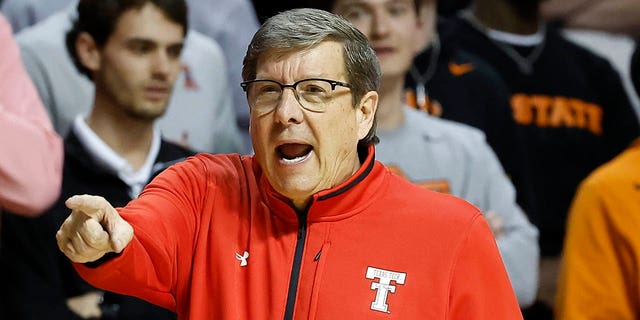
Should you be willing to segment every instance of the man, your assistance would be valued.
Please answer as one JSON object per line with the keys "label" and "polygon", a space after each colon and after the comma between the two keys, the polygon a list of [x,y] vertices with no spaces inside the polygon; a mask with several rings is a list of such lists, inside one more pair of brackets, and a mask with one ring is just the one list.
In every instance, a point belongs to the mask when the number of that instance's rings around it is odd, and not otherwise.
{"label": "man", "polygon": [[54,131],[35,89],[22,64],[17,46],[12,36],[11,28],[4,16],[0,15],[0,63],[0,131],[0,211],[7,210],[17,214],[32,216],[40,214],[50,206],[59,195],[63,157],[62,140]]}
{"label": "man", "polygon": [[528,211],[530,218],[540,231],[541,267],[540,299],[553,306],[557,271],[569,206],[578,185],[591,171],[623,150],[639,133],[638,121],[624,90],[619,76],[607,61],[563,38],[556,29],[541,22],[538,0],[476,0],[471,8],[452,21],[454,31],[449,41],[457,41],[462,48],[483,58],[497,70],[511,90],[511,105],[514,119],[523,133],[521,142],[530,161],[522,166],[528,173],[536,202],[534,211]]}
{"label": "man", "polygon": [[[241,150],[249,152],[251,143],[248,134],[248,113],[244,93],[239,86],[228,86],[227,83],[237,83],[241,81],[240,71],[246,47],[259,25],[250,0],[187,0],[189,11],[188,18],[191,29],[196,31],[191,33],[187,40],[186,59],[185,63],[195,70],[185,69],[186,83],[199,84],[201,88],[188,84],[185,89],[186,97],[177,97],[174,104],[182,107],[172,109],[191,108],[190,112],[181,112],[185,114],[190,114],[191,118],[162,120],[165,136],[182,138],[184,129],[189,131],[191,145],[200,150],[212,152],[231,152],[235,149],[224,149],[226,141],[234,137],[233,133],[225,129],[232,124],[229,120],[234,114],[227,108],[225,98],[231,96],[237,122],[243,145]],[[12,25],[15,33],[25,29],[62,10],[70,3],[75,7],[76,0],[4,0],[0,8]],[[38,70],[36,62],[40,62],[50,57],[50,53],[38,55],[38,51],[47,41],[32,34],[30,41],[21,41],[23,49],[30,48],[34,51],[29,62],[32,76],[38,77],[43,70]],[[39,79],[39,92],[49,97],[46,105],[54,112],[52,104],[63,105],[62,101],[82,95],[59,92],[46,91],[44,79]],[[54,34],[61,35],[69,26],[68,19],[55,18],[59,25],[65,28],[52,28],[52,23],[47,23],[47,28],[36,28],[42,37],[50,37]],[[196,119],[203,122],[211,122],[212,114],[216,123],[214,136],[209,139],[210,133],[203,138],[203,133],[211,130],[209,126],[203,126],[201,130],[185,127],[178,122],[194,123]],[[228,82],[221,79],[220,68],[233,72],[227,72]],[[57,128],[64,127],[66,132],[67,123],[59,123],[65,118],[58,120]],[[211,45],[211,41],[200,35],[210,36],[219,46]],[[75,71],[70,64],[62,64],[70,71]],[[57,53],[65,53],[62,47],[55,47]],[[46,71],[63,71],[51,67]],[[224,61],[218,55],[220,50],[224,55]],[[201,107],[200,103],[207,103],[207,107]],[[87,95],[91,95],[91,90],[87,90]],[[58,40],[57,36],[49,41]],[[217,103],[211,97],[218,98]],[[186,101],[189,95],[191,101]],[[177,92],[183,91],[178,88]],[[90,101],[88,96],[85,100]]]}
{"label": "man", "polygon": [[378,100],[379,66],[365,36],[343,19],[321,10],[299,9],[277,14],[262,25],[249,47],[242,72],[250,110],[254,156],[222,155],[199,155],[165,170],[129,205],[116,211],[101,197],[85,195],[70,198],[66,203],[73,211],[56,235],[60,249],[74,262],[78,271],[94,284],[131,294],[176,311],[181,319],[353,319],[374,318],[439,319],[520,319],[517,303],[491,233],[480,212],[462,200],[419,188],[390,173],[381,163],[374,161],[375,115]]}
{"label": "man", "polygon": [[91,111],[86,118],[78,115],[65,140],[65,158],[61,199],[39,219],[30,219],[5,216],[7,231],[3,235],[1,257],[3,292],[2,300],[7,304],[2,319],[73,319],[95,317],[103,319],[173,319],[169,311],[140,300],[96,289],[81,280],[68,262],[56,247],[53,238],[57,229],[67,216],[63,201],[71,195],[81,193],[100,193],[120,207],[138,196],[142,188],[150,179],[169,165],[190,156],[193,152],[163,140],[154,122],[165,113],[171,94],[172,88],[181,70],[180,56],[184,43],[187,26],[186,3],[182,0],[81,0],[78,5],[78,18],[68,35],[69,52],[81,71],[92,79],[95,85],[95,97]]}
{"label": "man", "polygon": [[[559,278],[555,315],[557,319],[637,319],[640,312],[640,298],[637,293],[639,284],[636,280],[640,275],[636,261],[640,260],[640,237],[638,231],[640,224],[640,136],[628,148],[615,158],[597,169],[582,182],[573,201],[569,215],[567,234],[564,245],[562,267]],[[632,56],[630,70],[636,92],[640,93],[640,47],[636,46],[635,52]]]}
{"label": "man", "polygon": [[[405,75],[410,67],[415,53],[420,47],[416,45],[422,36],[419,31],[425,24],[433,25],[435,17],[435,6],[422,7],[417,0],[335,0],[331,6],[333,12],[347,18],[367,36],[378,56],[382,71],[382,78],[377,123],[381,141],[376,150],[376,158],[413,182],[426,188],[459,196],[475,205],[484,212],[492,229],[520,305],[526,306],[532,303],[536,296],[538,255],[537,231],[515,201],[515,192],[495,155],[486,142],[482,133],[467,126],[429,116],[404,104],[402,97]],[[417,9],[434,10],[430,15],[418,15]]]}
{"label": "man", "polygon": [[441,37],[446,38],[450,32],[446,18],[437,17],[436,0],[422,0],[416,1],[422,21],[420,30],[421,36],[415,40],[425,40],[407,73],[405,84],[407,104],[425,111],[434,116],[463,123],[477,128],[483,131],[489,144],[498,157],[501,163],[517,190],[517,202],[527,211],[535,211],[535,202],[527,173],[522,167],[528,158],[520,141],[521,132],[514,121],[509,103],[509,90],[500,76],[487,62],[461,49],[453,41],[441,41]]}
{"label": "man", "polygon": [[[209,38],[190,29],[186,38],[184,51],[182,57],[183,69],[174,87],[169,107],[165,115],[158,122],[164,136],[170,141],[179,143],[196,151],[216,153],[239,152],[242,144],[235,118],[227,75],[227,66],[220,46]],[[69,30],[76,15],[77,0],[71,0],[65,9],[56,13],[32,27],[25,29],[16,36],[25,66],[34,83],[58,133],[65,135],[77,115],[88,113],[93,100],[94,91],[93,84],[76,69],[65,47],[65,33]]]}

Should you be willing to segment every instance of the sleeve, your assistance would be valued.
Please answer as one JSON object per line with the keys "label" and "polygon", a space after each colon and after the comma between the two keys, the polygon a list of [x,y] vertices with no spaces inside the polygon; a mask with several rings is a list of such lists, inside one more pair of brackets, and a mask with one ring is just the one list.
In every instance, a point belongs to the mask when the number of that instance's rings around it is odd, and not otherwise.
{"label": "sleeve", "polygon": [[118,293],[137,297],[175,312],[177,305],[177,297],[182,290],[178,283],[187,283],[193,258],[195,237],[205,197],[215,197],[213,190],[207,190],[206,173],[203,169],[205,164],[197,158],[191,158],[167,169],[155,178],[144,190],[139,198],[129,203],[125,208],[117,208],[122,217],[131,224],[134,230],[134,237],[122,253],[100,264],[95,268],[82,264],[73,264],[80,275],[94,286]]}
{"label": "sleeve", "polygon": [[588,179],[579,188],[570,210],[564,249],[562,267],[559,277],[556,305],[556,318],[560,320],[567,319],[637,319],[637,301],[628,298],[630,293],[637,297],[637,293],[629,285],[637,286],[637,275],[632,276],[636,271],[626,266],[625,261],[633,258],[632,249],[612,220],[613,214],[638,214],[638,212],[612,212],[603,196],[602,188]]}
{"label": "sleeve", "polygon": [[507,320],[522,319],[518,303],[501,259],[492,234],[487,224],[479,213],[472,223],[465,238],[457,250],[457,257],[452,270],[450,286],[450,300],[447,319],[469,319],[471,314],[475,320]]}
{"label": "sleeve", "polygon": [[60,191],[63,159],[62,140],[53,129],[37,93],[23,67],[17,46],[11,34],[11,29],[4,19],[0,16],[0,54],[0,90],[0,207],[19,214],[34,215],[43,211],[55,201]]}
{"label": "sleeve", "polygon": [[478,206],[486,213],[490,212],[497,215],[502,222],[502,230],[496,237],[499,250],[519,303],[521,307],[529,306],[534,302],[537,292],[539,259],[538,230],[528,219],[524,212],[516,202],[516,194],[513,186],[501,166],[497,158],[489,146],[483,141],[479,141],[474,145],[478,146],[477,156],[479,160],[478,165],[473,172],[484,177],[479,183],[483,194],[482,205]]}

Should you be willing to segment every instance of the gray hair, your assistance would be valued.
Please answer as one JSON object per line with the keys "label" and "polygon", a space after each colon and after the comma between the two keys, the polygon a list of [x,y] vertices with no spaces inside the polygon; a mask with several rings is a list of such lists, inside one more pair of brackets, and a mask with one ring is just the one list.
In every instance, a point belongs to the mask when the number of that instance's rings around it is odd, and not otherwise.
{"label": "gray hair", "polygon": [[[263,54],[280,55],[311,49],[325,41],[335,41],[343,44],[344,52],[345,69],[347,74],[347,81],[352,85],[351,89],[354,107],[358,104],[361,98],[369,91],[377,91],[380,85],[381,73],[377,58],[366,37],[348,21],[336,15],[323,10],[304,8],[285,11],[270,18],[257,31],[248,47],[243,64],[242,75],[244,81],[254,80],[257,72],[257,62]],[[369,133],[358,145],[368,145],[377,143],[378,139],[375,134],[375,122]]]}

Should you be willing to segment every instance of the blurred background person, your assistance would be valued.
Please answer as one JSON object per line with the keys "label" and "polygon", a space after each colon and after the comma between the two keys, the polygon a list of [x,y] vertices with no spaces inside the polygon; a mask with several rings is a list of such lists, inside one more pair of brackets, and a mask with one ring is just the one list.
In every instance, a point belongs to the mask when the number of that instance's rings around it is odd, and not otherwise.
{"label": "blurred background person", "polygon": [[[188,32],[182,57],[182,71],[175,85],[169,110],[159,121],[162,134],[169,140],[182,144],[198,151],[216,153],[244,152],[242,140],[236,123],[234,107],[227,76],[227,66],[220,46],[208,37],[190,29]],[[56,13],[35,25],[20,32],[16,38],[20,47],[22,58],[56,129],[63,136],[77,115],[87,113],[93,98],[93,84],[80,74],[74,66],[64,44],[64,34],[68,31],[75,16],[76,0],[70,2],[64,10]]]}
{"label": "blurred background person", "polygon": [[539,0],[474,0],[470,8],[451,20],[453,33],[446,41],[456,41],[457,45],[489,62],[501,76],[511,91],[511,106],[514,119],[523,133],[521,144],[525,146],[528,158],[525,169],[529,172],[536,202],[534,211],[526,211],[540,231],[541,261],[539,298],[549,310],[554,304],[555,286],[564,236],[566,218],[570,203],[578,185],[590,172],[622,151],[639,133],[638,119],[621,84],[620,76],[607,60],[564,38],[557,29],[542,20]]}
{"label": "blurred background person", "polygon": [[173,86],[181,71],[180,55],[184,45],[187,23],[187,8],[184,0],[80,0],[78,7],[78,18],[68,36],[68,49],[79,70],[95,83],[95,97],[88,115],[77,115],[65,139],[65,157],[62,192],[54,206],[40,217],[31,219],[5,215],[7,230],[2,236],[3,247],[0,251],[1,300],[5,302],[2,319],[73,319],[88,318],[111,319],[174,319],[175,315],[169,311],[138,299],[96,289],[81,279],[56,246],[55,233],[68,215],[64,201],[73,194],[100,193],[117,206],[124,206],[131,200],[137,198],[143,187],[156,175],[170,165],[195,153],[163,139],[155,123],[166,111]]}
{"label": "blurred background person", "polygon": [[[249,0],[188,0],[190,27],[195,30],[215,40],[222,50],[227,67],[227,73],[229,84],[228,89],[231,95],[237,123],[243,141],[242,152],[251,152],[251,148],[248,133],[248,114],[246,100],[243,92],[239,86],[233,85],[241,82],[242,57],[244,56],[247,46],[259,25],[252,4]],[[64,9],[69,4],[76,0],[3,0],[0,6],[0,11],[5,12],[16,33],[41,21],[53,14]]]}
{"label": "blurred background person", "polygon": [[[557,320],[572,319],[611,319],[628,320],[637,319],[640,314],[640,282],[638,281],[640,274],[637,263],[640,259],[640,179],[640,136],[626,150],[609,162],[601,166],[588,176],[581,184],[571,206],[564,246],[562,265],[559,281],[555,314]],[[640,49],[637,45],[631,63],[631,72],[636,90],[640,93]]]}
{"label": "blurred background person", "polygon": [[407,104],[425,111],[434,116],[467,124],[483,131],[489,144],[492,148],[517,190],[518,203],[527,211],[535,212],[533,195],[524,165],[528,159],[524,147],[521,143],[521,133],[513,119],[509,100],[510,93],[499,74],[488,63],[476,56],[459,48],[453,41],[442,41],[440,34],[448,35],[449,31],[446,17],[437,16],[436,0],[422,0],[417,2],[420,6],[419,11],[423,22],[418,30],[423,34],[414,41],[424,41],[407,74],[405,84]]}

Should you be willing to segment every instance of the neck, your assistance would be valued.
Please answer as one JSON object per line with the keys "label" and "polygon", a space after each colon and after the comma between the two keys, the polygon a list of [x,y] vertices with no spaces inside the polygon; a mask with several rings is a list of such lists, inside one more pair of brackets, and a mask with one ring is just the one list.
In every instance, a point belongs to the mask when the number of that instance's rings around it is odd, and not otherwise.
{"label": "neck", "polygon": [[478,0],[472,7],[472,12],[478,21],[488,28],[509,33],[525,35],[534,34],[538,31],[540,18],[539,13],[539,5],[535,2],[530,2],[530,5],[523,5],[520,7],[515,7],[504,0]]}
{"label": "neck", "polygon": [[383,77],[380,90],[380,99],[377,111],[377,127],[382,130],[394,130],[401,126],[404,120],[404,114],[402,110],[404,98],[404,77],[396,76],[391,77]]}
{"label": "neck", "polygon": [[136,119],[122,113],[118,107],[108,107],[96,103],[93,108],[87,119],[88,126],[113,150],[128,161],[131,166],[137,170],[143,166],[148,156],[149,151],[151,147],[153,136],[153,121]]}

